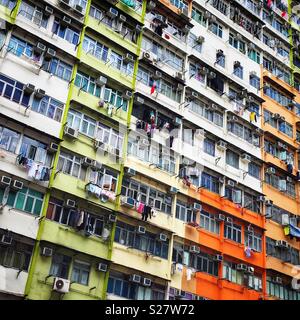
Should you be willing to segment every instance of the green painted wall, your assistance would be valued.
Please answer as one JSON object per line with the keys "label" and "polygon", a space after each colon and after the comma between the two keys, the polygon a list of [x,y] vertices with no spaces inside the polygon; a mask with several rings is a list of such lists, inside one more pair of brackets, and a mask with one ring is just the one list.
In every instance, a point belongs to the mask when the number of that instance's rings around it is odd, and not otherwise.
{"label": "green painted wall", "polygon": [[[60,193],[62,200],[64,192],[81,199],[82,204],[87,200],[94,205],[101,205],[112,211],[117,211],[120,206],[119,196],[116,203],[101,204],[97,198],[87,197],[84,189],[85,182],[61,173],[56,174],[59,155],[61,147],[71,150],[81,155],[96,159],[96,155],[92,140],[82,135],[75,141],[65,140],[61,143],[54,160],[54,166],[45,198],[39,229],[28,277],[25,293],[27,299],[62,299],[66,300],[87,299],[105,299],[109,274],[96,271],[96,263],[102,259],[111,260],[115,228],[115,224],[112,225],[111,236],[108,242],[94,236],[87,238],[70,228],[45,219],[50,197],[54,194]],[[88,72],[99,72],[117,81],[129,89],[134,91],[136,83],[136,78],[138,67],[138,59],[135,64],[133,77],[125,77],[116,70],[108,67],[102,62],[83,52],[82,47],[84,37],[92,28],[112,41],[117,42],[119,50],[129,51],[138,56],[141,50],[142,34],[140,34],[137,45],[130,43],[101,24],[96,23],[88,14],[92,0],[89,0],[83,27],[77,52],[77,58],[80,63],[76,63],[73,70],[72,81],[69,87],[69,93],[64,112],[60,137],[62,139],[69,109],[76,102],[86,107],[84,113],[91,116],[100,115],[105,116],[107,111],[98,107],[99,98],[93,96],[80,90],[73,85],[80,64],[80,69],[85,68],[91,70]],[[39,255],[44,242],[57,251],[71,256],[78,252],[74,258],[92,263],[88,287],[73,283],[69,293],[62,296],[52,292],[53,277],[48,277],[52,259]],[[128,127],[130,126],[133,99],[131,99],[127,112],[120,109],[112,118],[115,122],[119,122]],[[122,3],[117,4],[119,8],[143,24],[146,10],[146,0],[144,0],[142,14],[140,15]],[[123,164],[110,165],[108,159],[104,156],[100,159],[103,164],[109,165],[120,173],[117,188],[116,194],[120,194],[124,172]],[[125,134],[123,156],[125,157],[127,153],[128,134]],[[69,280],[72,270],[72,265],[69,271]],[[99,206],[99,214],[103,211]]]}

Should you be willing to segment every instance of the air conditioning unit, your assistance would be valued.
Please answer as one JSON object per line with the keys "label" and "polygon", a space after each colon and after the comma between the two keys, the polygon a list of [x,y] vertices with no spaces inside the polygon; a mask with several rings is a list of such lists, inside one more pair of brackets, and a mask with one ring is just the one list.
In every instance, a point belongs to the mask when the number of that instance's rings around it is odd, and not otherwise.
{"label": "air conditioning unit", "polygon": [[217,56],[223,56],[224,54],[223,50],[219,49],[217,51]]}
{"label": "air conditioning unit", "polygon": [[268,169],[267,167],[266,173],[271,174],[275,174],[276,172],[275,168],[271,167],[269,167]]}
{"label": "air conditioning unit", "polygon": [[137,233],[141,234],[145,234],[146,232],[146,228],[142,226],[138,226]]}
{"label": "air conditioning unit", "polygon": [[6,176],[2,176],[1,179],[1,184],[6,186],[10,186],[10,185],[12,181],[12,179],[10,177]]}
{"label": "air conditioning unit", "polygon": [[147,10],[148,12],[153,10],[156,6],[156,2],[151,0],[152,1],[147,1]]}
{"label": "air conditioning unit", "polygon": [[236,270],[241,271],[247,272],[248,270],[248,268],[246,264],[238,264],[237,263]]}
{"label": "air conditioning unit", "polygon": [[254,102],[255,101],[254,97],[250,96],[247,97],[248,102]]}
{"label": "air conditioning unit", "polygon": [[226,223],[231,224],[233,224],[233,219],[230,217],[226,217]]}
{"label": "air conditioning unit", "polygon": [[134,208],[136,203],[135,199],[128,197],[122,197],[121,200],[121,205],[128,208]]}
{"label": "air conditioning unit", "polygon": [[206,138],[205,137],[205,130],[203,129],[197,129],[195,132],[195,137],[202,139]]}
{"label": "air conditioning unit", "polygon": [[250,77],[254,77],[257,76],[257,72],[256,71],[252,71],[248,74],[250,74]]}
{"label": "air conditioning unit", "polygon": [[67,24],[67,25],[71,24],[72,20],[71,18],[67,16],[63,16],[62,20],[62,24]]}
{"label": "air conditioning unit", "polygon": [[76,206],[76,202],[74,200],[70,199],[66,199],[65,204],[66,207],[69,208],[75,208]]}
{"label": "air conditioning unit", "polygon": [[284,226],[288,226],[290,222],[289,218],[289,214],[282,214],[281,217],[281,224]]}
{"label": "air conditioning unit", "polygon": [[238,122],[239,120],[239,118],[237,117],[238,116],[232,115],[228,117],[228,122]]}
{"label": "air conditioning unit", "polygon": [[279,113],[275,113],[274,115],[273,113],[271,117],[274,119],[280,119],[280,117],[281,117]]}
{"label": "air conditioning unit", "polygon": [[178,117],[175,117],[174,124],[176,127],[182,126],[181,125],[182,123],[182,119]]}
{"label": "air conditioning unit", "polygon": [[63,6],[70,7],[71,7],[70,2],[72,1],[70,0],[59,0],[59,4]]}
{"label": "air conditioning unit", "polygon": [[162,233],[160,233],[159,236],[159,240],[164,242],[168,240],[166,239],[168,239],[166,234]]}
{"label": "air conditioning unit", "polygon": [[219,214],[215,216],[215,220],[218,221],[225,221],[225,217],[226,218],[224,214]]}
{"label": "air conditioning unit", "polygon": [[143,285],[149,287],[150,287],[152,283],[151,279],[147,278],[144,278],[143,281]]}
{"label": "air conditioning unit", "polygon": [[227,143],[224,141],[221,140],[217,142],[216,146],[219,150],[224,151],[227,149]]}
{"label": "air conditioning unit", "polygon": [[256,199],[256,201],[261,202],[265,202],[265,197],[260,195],[260,197],[259,195]]}
{"label": "air conditioning unit", "polygon": [[198,44],[202,44],[205,40],[205,37],[203,36],[198,36],[196,40],[196,41]]}
{"label": "air conditioning unit", "polygon": [[217,20],[216,16],[212,15],[207,19],[211,22],[209,23],[213,23],[217,22]]}
{"label": "air conditioning unit", "polygon": [[143,139],[139,141],[139,145],[141,148],[145,148],[149,147],[150,143],[148,140],[149,139]]}
{"label": "air conditioning unit", "polygon": [[68,137],[75,138],[79,137],[78,136],[78,130],[72,128],[68,126],[65,126],[64,131],[64,135]]}
{"label": "air conditioning unit", "polygon": [[132,92],[127,90],[127,91],[124,92],[122,96],[123,99],[126,100],[130,100],[132,98],[133,94]]}
{"label": "air conditioning unit", "polygon": [[46,6],[45,9],[44,14],[48,15],[52,15],[54,11],[52,7],[48,6]]}
{"label": "air conditioning unit", "polygon": [[292,178],[288,176],[287,178],[286,176],[286,181],[291,183],[292,181],[293,183],[293,179]]}
{"label": "air conditioning unit", "polygon": [[279,182],[279,191],[285,192],[287,189],[287,181],[283,179],[280,179]]}
{"label": "air conditioning unit", "polygon": [[174,187],[170,187],[169,193],[172,194],[177,194],[179,191],[180,190]]}
{"label": "air conditioning unit", "polygon": [[53,249],[48,247],[43,247],[41,251],[41,255],[47,257],[51,257],[53,254]]}
{"label": "air conditioning unit", "polygon": [[247,233],[253,234],[254,233],[254,229],[250,224],[247,228]]}
{"label": "air conditioning unit", "polygon": [[116,8],[111,7],[106,13],[106,15],[112,19],[115,19],[118,15],[118,10],[114,9]]}
{"label": "air conditioning unit", "polygon": [[200,71],[198,72],[202,75],[207,75],[209,73],[209,69],[205,67],[200,66],[198,71]]}
{"label": "air conditioning unit", "polygon": [[57,57],[56,56],[56,51],[54,49],[50,48],[49,47],[46,53],[46,57],[51,58]]}
{"label": "air conditioning unit", "polygon": [[10,236],[3,234],[1,237],[1,243],[7,245],[11,245],[13,240],[14,239]]}
{"label": "air conditioning unit", "polygon": [[249,274],[254,274],[255,269],[254,268],[254,267],[249,266],[247,272]]}
{"label": "air conditioning unit", "polygon": [[275,245],[277,246],[275,247],[285,248],[286,248],[286,249],[290,247],[290,246],[287,241],[281,240],[277,240]]}
{"label": "air conditioning unit", "polygon": [[200,247],[193,245],[194,246],[190,246],[189,251],[190,253],[194,253],[199,254],[200,252]]}
{"label": "air conditioning unit", "polygon": [[117,220],[117,216],[113,214],[109,214],[108,221],[109,219],[109,222],[115,223]]}
{"label": "air conditioning unit", "polygon": [[266,200],[265,202],[265,206],[268,207],[274,206],[273,205],[273,201],[271,200]]}
{"label": "air conditioning unit", "polygon": [[235,186],[235,181],[228,179],[227,182],[227,186],[234,188]]}
{"label": "air conditioning unit", "polygon": [[69,280],[64,279],[56,277],[55,279],[54,277],[53,290],[54,291],[61,293],[67,293],[69,292],[70,282]]}
{"label": "air conditioning unit", "polygon": [[108,265],[103,263],[97,263],[96,268],[97,271],[103,272],[107,272],[108,268]]}
{"label": "air conditioning unit", "polygon": [[214,261],[221,262],[223,261],[223,256],[219,254],[218,254],[214,256]]}
{"label": "air conditioning unit", "polygon": [[86,157],[85,157],[81,159],[81,165],[84,167],[89,167],[94,166],[96,161],[90,158]]}
{"label": "air conditioning unit", "polygon": [[53,153],[57,152],[59,147],[59,145],[53,142],[51,143],[50,144],[48,148],[48,152],[49,151]]}
{"label": "air conditioning unit", "polygon": [[179,14],[184,17],[187,18],[189,18],[189,15],[188,8],[186,7],[179,9]]}
{"label": "air conditioning unit", "polygon": [[202,205],[198,203],[195,202],[193,205],[193,211],[201,211],[202,209]]}
{"label": "air conditioning unit", "polygon": [[140,25],[136,25],[135,27],[135,31],[138,35],[139,34],[143,31],[143,27]]}
{"label": "air conditioning unit", "polygon": [[36,89],[34,95],[37,99],[41,99],[45,97],[46,93],[45,91],[41,89],[37,89],[37,91]]}
{"label": "air conditioning unit", "polygon": [[147,60],[149,62],[153,63],[156,59],[154,55],[150,52],[143,52],[142,58],[145,60]]}
{"label": "air conditioning unit", "polygon": [[83,7],[82,6],[77,4],[76,6],[75,4],[74,11],[75,13],[81,16],[85,15],[83,13]]}
{"label": "air conditioning unit", "polygon": [[39,42],[34,49],[35,51],[41,54],[41,53],[46,51],[46,46],[43,44]]}
{"label": "air conditioning unit", "polygon": [[250,163],[251,161],[251,156],[245,153],[243,155],[242,153],[241,159],[243,162]]}
{"label": "air conditioning unit", "polygon": [[272,282],[279,284],[282,284],[283,282],[281,277],[274,277],[273,279],[272,277]]}
{"label": "air conditioning unit", "polygon": [[32,84],[27,84],[25,85],[24,85],[23,89],[25,93],[29,95],[33,93],[35,90],[35,86]]}
{"label": "air conditioning unit", "polygon": [[123,58],[123,61],[127,63],[130,62],[134,62],[134,58],[132,54],[127,53]]}
{"label": "air conditioning unit", "polygon": [[18,180],[14,180],[13,183],[12,188],[15,190],[22,190],[24,185],[23,182],[22,182]]}
{"label": "air conditioning unit", "polygon": [[128,176],[132,177],[136,175],[136,171],[134,169],[127,167],[125,169],[125,174]]}
{"label": "air conditioning unit", "polygon": [[108,151],[108,149],[109,145],[104,143],[103,142],[99,140],[95,140],[94,142],[94,146],[96,150],[99,150],[100,149],[104,151]]}
{"label": "air conditioning unit", "polygon": [[176,79],[181,81],[185,81],[184,74],[181,72],[176,72],[175,77]]}
{"label": "air conditioning unit", "polygon": [[162,73],[159,71],[155,71],[155,72],[152,76],[153,79],[156,80],[163,78],[162,77]]}
{"label": "air conditioning unit", "polygon": [[218,180],[220,184],[224,184],[225,182],[225,178],[223,177],[219,177]]}
{"label": "air conditioning unit", "polygon": [[208,79],[215,79],[217,75],[216,74],[215,72],[211,71],[207,74]]}
{"label": "air conditioning unit", "polygon": [[240,61],[234,61],[234,67],[240,67],[241,65]]}
{"label": "air conditioning unit", "polygon": [[102,86],[107,84],[107,78],[103,76],[101,76],[97,78],[96,81],[95,81],[98,86]]}
{"label": "air conditioning unit", "polygon": [[130,274],[130,281],[133,282],[137,283],[141,283],[141,276],[136,274],[132,274],[131,276]]}

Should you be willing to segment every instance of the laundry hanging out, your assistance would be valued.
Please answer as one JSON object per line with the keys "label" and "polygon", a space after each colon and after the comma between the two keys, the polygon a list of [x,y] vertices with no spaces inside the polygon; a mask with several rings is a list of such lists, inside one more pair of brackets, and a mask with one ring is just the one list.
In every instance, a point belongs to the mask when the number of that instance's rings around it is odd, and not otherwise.
{"label": "laundry hanging out", "polygon": [[39,181],[45,181],[45,182],[50,180],[50,168],[41,164],[34,162],[33,160],[26,157],[22,154],[21,154],[16,158],[17,163],[25,168],[26,168],[28,177]]}

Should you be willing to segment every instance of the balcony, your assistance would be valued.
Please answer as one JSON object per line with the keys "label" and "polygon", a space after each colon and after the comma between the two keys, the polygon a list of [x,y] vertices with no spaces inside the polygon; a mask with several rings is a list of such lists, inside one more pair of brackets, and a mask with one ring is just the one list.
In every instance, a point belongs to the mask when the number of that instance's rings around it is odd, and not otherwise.
{"label": "balcony", "polygon": [[114,242],[113,246],[112,257],[112,262],[121,265],[125,267],[130,268],[134,267],[134,269],[139,270],[143,270],[143,272],[164,279],[170,279],[170,266],[168,260],[158,257],[152,255],[145,261],[146,254],[147,253],[133,248],[129,248],[125,246],[118,243]]}
{"label": "balcony", "polygon": [[138,55],[138,48],[137,44],[123,37],[125,36],[118,32],[115,32],[114,30],[104,23],[99,21],[93,17],[89,16],[87,23],[87,27],[91,29],[96,31],[107,38],[121,46],[128,51],[134,54],[134,55]]}
{"label": "balcony", "polygon": [[7,268],[0,266],[0,292],[2,292],[13,295],[21,297],[23,297],[25,293],[25,289],[28,277],[28,273],[24,271],[19,272],[21,271],[15,269]]}
{"label": "balcony", "polygon": [[87,66],[92,68],[99,72],[101,69],[101,73],[105,76],[109,78],[114,79],[122,84],[122,85],[131,90],[134,90],[133,79],[133,75],[126,70],[122,67],[121,66],[121,70],[118,70],[109,60],[105,61],[96,56],[91,53],[87,53],[83,51],[80,58],[81,62]]}

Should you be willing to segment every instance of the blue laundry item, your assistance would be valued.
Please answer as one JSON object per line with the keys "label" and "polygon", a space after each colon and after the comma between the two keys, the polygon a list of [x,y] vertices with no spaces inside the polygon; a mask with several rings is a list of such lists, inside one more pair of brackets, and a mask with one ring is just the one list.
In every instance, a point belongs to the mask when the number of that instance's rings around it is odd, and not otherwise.
{"label": "blue laundry item", "polygon": [[296,236],[294,237],[300,238],[300,228],[297,227],[291,224],[289,225],[290,227],[290,235],[292,236]]}
{"label": "blue laundry item", "polygon": [[135,9],[136,5],[136,1],[134,0],[121,0],[121,2],[130,7],[134,9]]}

